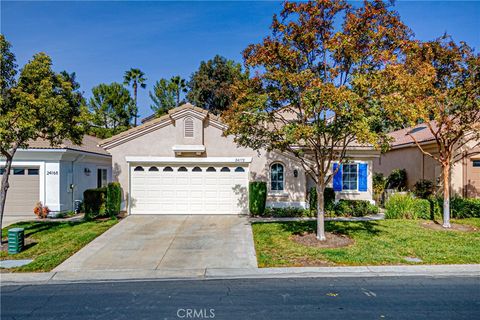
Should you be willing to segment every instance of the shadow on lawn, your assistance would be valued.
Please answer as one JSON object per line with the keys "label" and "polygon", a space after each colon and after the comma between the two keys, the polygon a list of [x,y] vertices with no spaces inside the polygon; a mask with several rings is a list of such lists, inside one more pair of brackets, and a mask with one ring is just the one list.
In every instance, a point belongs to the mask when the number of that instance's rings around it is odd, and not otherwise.
{"label": "shadow on lawn", "polygon": [[[349,235],[361,232],[365,232],[371,235],[377,235],[382,231],[377,227],[379,226],[377,221],[361,221],[349,222],[329,221],[325,221],[325,231],[340,234]],[[295,221],[293,222],[284,222],[280,223],[282,229],[287,232],[296,235],[304,233],[316,233],[316,221]]]}
{"label": "shadow on lawn", "polygon": [[[25,222],[20,222],[15,224],[15,227],[20,228],[24,228],[24,233],[25,237],[29,237],[35,234],[40,232],[47,231],[66,225],[72,226],[80,224],[86,221],[32,221],[27,221]],[[7,239],[8,230],[11,227],[8,227],[3,230],[2,234],[3,238]]]}

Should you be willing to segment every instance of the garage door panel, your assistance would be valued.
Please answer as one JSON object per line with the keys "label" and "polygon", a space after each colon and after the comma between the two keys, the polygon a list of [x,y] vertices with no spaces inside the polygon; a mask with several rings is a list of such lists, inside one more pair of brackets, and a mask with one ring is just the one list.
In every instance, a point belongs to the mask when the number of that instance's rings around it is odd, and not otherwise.
{"label": "garage door panel", "polygon": [[[221,172],[220,169],[226,166],[215,166],[217,171],[209,172],[205,170],[210,166],[199,166],[202,171],[192,171],[196,165],[185,166],[187,172],[177,171],[178,167],[170,165],[174,171],[166,172],[162,170],[153,172],[145,171],[136,172],[132,170],[131,181],[132,204],[131,209],[131,214],[236,214],[245,212],[247,205],[242,199],[246,199],[247,171],[241,172],[234,172],[235,168],[231,167],[229,172]],[[169,165],[157,165],[162,168]]]}
{"label": "garage door panel", "polygon": [[[4,215],[7,216],[33,216],[33,209],[35,205],[40,199],[40,194],[39,190],[40,186],[40,178],[38,174],[34,175],[28,175],[28,169],[39,169],[39,167],[23,167],[13,166],[14,169],[25,169],[22,175],[13,175],[13,169],[9,177],[9,188],[6,201]],[[2,175],[0,175],[1,180]]]}

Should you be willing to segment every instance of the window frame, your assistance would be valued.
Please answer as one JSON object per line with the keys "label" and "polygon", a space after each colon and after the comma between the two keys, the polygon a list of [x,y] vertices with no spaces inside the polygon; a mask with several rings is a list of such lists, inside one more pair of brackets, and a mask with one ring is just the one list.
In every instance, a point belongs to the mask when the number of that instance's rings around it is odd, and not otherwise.
{"label": "window frame", "polygon": [[[342,164],[342,174],[341,178],[342,188],[342,192],[348,193],[349,192],[359,192],[359,163],[355,162],[350,162],[352,163],[346,163]],[[349,188],[345,188],[345,183],[346,179],[344,178],[345,176],[346,171],[345,169],[348,165],[350,169],[351,166],[355,166],[355,173],[354,171],[355,177],[355,189],[351,188],[351,184],[353,183],[353,180],[349,179],[347,181],[350,185],[349,184]],[[349,176],[350,179],[353,171],[348,171],[347,173]]]}
{"label": "window frame", "polygon": [[474,159],[472,159],[472,167],[475,168],[480,168],[480,160]]}
{"label": "window frame", "polygon": [[[270,165],[269,184],[270,191],[274,193],[284,193],[285,191],[285,165],[279,162],[275,162]],[[282,178],[280,181],[278,178],[278,173],[280,172],[276,172],[277,177],[275,181],[273,176],[274,172],[273,170],[274,166],[280,166],[281,168]],[[281,189],[277,187],[279,182],[280,183],[281,181]],[[276,189],[273,187],[275,182],[276,186],[277,185]]]}
{"label": "window frame", "polygon": [[108,184],[108,169],[106,168],[97,168],[97,188],[102,188],[107,186]]}

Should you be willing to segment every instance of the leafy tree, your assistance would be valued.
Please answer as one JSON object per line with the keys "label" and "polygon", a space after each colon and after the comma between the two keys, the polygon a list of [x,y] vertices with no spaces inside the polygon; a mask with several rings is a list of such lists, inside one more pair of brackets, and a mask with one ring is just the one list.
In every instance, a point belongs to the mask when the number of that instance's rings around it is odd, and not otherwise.
{"label": "leafy tree", "polygon": [[124,73],[124,84],[127,85],[132,85],[133,90],[134,94],[134,126],[137,126],[138,112],[137,98],[137,94],[138,86],[142,88],[146,88],[145,80],[146,81],[145,75],[140,69],[134,68],[132,68]]}
{"label": "leafy tree", "polygon": [[468,146],[472,148],[480,145],[480,56],[470,47],[465,43],[456,44],[448,35],[432,41],[426,42],[413,42],[409,44],[401,61],[390,65],[376,74],[369,90],[376,91],[382,94],[381,103],[390,108],[390,116],[394,119],[406,119],[411,126],[423,122],[433,137],[437,147],[435,153],[425,147],[416,140],[415,135],[408,133],[421,152],[437,161],[442,166],[443,188],[443,227],[450,228],[450,177],[453,164],[464,156],[462,150]]}
{"label": "leafy tree", "polygon": [[116,82],[109,84],[100,84],[92,89],[92,97],[89,101],[89,106],[90,110],[93,115],[93,125],[92,132],[97,136],[103,138],[109,137],[120,132],[130,128],[132,119],[134,115],[134,106],[129,91],[122,85]]}
{"label": "leafy tree", "polygon": [[[2,57],[1,55],[2,75],[10,75],[2,81],[2,97],[0,109],[0,152],[5,161],[5,172],[2,177],[0,196],[0,230],[3,217],[7,193],[9,186],[9,176],[14,155],[19,148],[28,148],[30,140],[39,138],[48,139],[52,145],[60,144],[64,139],[69,139],[76,144],[80,144],[85,130],[85,124],[88,112],[84,105],[79,104],[79,92],[75,90],[71,78],[67,79],[64,74],[55,73],[52,69],[52,62],[49,56],[43,53],[36,54],[22,69],[17,84],[14,80],[15,70],[15,59],[10,50],[10,45],[2,35],[0,39]],[[9,98],[4,100],[4,93]]]}
{"label": "leafy tree", "polygon": [[260,150],[277,150],[295,156],[310,176],[315,180],[317,195],[317,238],[325,241],[324,220],[324,190],[338,169],[332,169],[334,163],[342,164],[349,161],[348,149],[359,144],[369,143],[378,148],[385,143],[384,135],[377,133],[374,127],[379,120],[378,104],[363,91],[357,89],[356,81],[365,82],[363,75],[382,68],[389,60],[394,60],[404,41],[410,37],[410,31],[399,19],[398,14],[381,1],[365,1],[363,6],[354,8],[345,1],[324,0],[297,3],[285,2],[280,17],[274,16],[271,27],[272,35],[265,38],[262,43],[250,45],[243,52],[246,66],[255,70],[255,76],[235,84],[235,100],[231,109],[227,110],[223,116],[229,127],[225,134],[233,134],[238,145]]}
{"label": "leafy tree", "polygon": [[206,61],[202,61],[198,70],[192,74],[191,78],[188,84],[189,90],[187,98],[191,103],[197,106],[208,110],[213,113],[218,114],[229,108],[234,98],[231,87],[234,82],[247,78],[247,74],[242,71],[241,64],[236,63],[232,60],[228,60],[222,56],[216,55],[213,59]]}
{"label": "leafy tree", "polygon": [[183,100],[181,100],[181,93],[187,93],[187,86],[186,81],[179,76],[174,76],[169,80],[165,79],[161,79],[155,83],[153,92],[149,92],[149,95],[153,102],[151,108],[155,113],[158,116],[165,114],[168,110],[172,108],[177,107],[182,104]]}

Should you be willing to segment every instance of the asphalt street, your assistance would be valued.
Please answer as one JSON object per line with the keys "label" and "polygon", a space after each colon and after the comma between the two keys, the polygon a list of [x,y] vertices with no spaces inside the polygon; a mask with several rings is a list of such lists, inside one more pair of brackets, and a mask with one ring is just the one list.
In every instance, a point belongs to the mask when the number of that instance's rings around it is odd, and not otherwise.
{"label": "asphalt street", "polygon": [[436,278],[432,277],[382,277],[378,278],[316,278],[217,280],[145,281],[5,286],[1,286],[1,319],[196,319],[417,319],[480,319],[480,279],[469,277]]}

